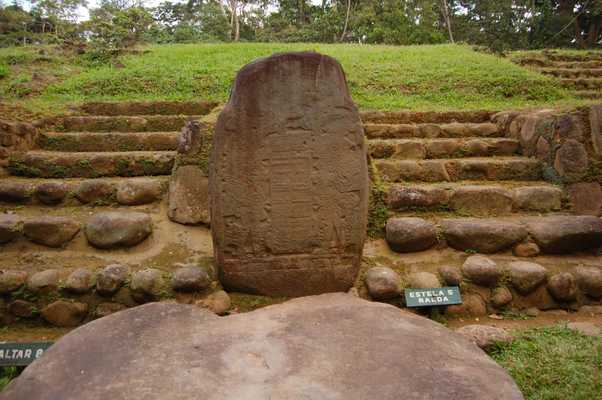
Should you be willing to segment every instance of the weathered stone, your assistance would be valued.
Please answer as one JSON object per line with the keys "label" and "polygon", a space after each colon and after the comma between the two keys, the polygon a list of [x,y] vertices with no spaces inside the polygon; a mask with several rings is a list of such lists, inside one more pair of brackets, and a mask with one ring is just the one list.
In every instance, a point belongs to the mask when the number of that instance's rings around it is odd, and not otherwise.
{"label": "weathered stone", "polygon": [[138,180],[131,180],[121,183],[118,187],[116,196],[117,202],[123,205],[141,205],[151,203],[158,200],[161,196],[162,190],[161,182],[150,179],[142,179]]}
{"label": "weathered stone", "polygon": [[84,303],[65,301],[67,300],[58,300],[43,308],[41,312],[43,318],[48,322],[56,326],[63,327],[71,327],[79,325],[87,315],[88,309],[88,305]]}
{"label": "weathered stone", "polygon": [[585,293],[590,296],[596,298],[602,297],[602,269],[597,267],[591,267],[581,266],[574,269],[573,273],[576,279],[578,287]]}
{"label": "weathered stone", "polygon": [[398,273],[387,267],[374,267],[369,269],[365,278],[365,284],[371,297],[377,300],[381,300],[393,298],[399,296],[401,293],[401,278]]}
{"label": "weathered stone", "polygon": [[117,303],[101,303],[96,307],[94,315],[97,318],[102,318],[120,311],[127,309],[125,305]]}
{"label": "weathered stone", "polygon": [[590,216],[551,216],[553,217],[535,218],[526,220],[526,226],[533,239],[544,253],[555,254],[566,254],[596,248],[602,246],[602,220],[596,217]]}
{"label": "weathered stone", "polygon": [[602,337],[602,328],[596,324],[591,322],[571,322],[567,324],[567,329],[574,331],[586,336],[595,337]]}
{"label": "weathered stone", "polygon": [[539,160],[543,161],[550,162],[551,152],[552,148],[550,144],[546,138],[540,137],[537,142],[535,153],[535,155]]}
{"label": "weathered stone", "polygon": [[22,271],[6,270],[0,270],[0,295],[8,294],[19,289],[26,283],[28,275],[27,272]]}
{"label": "weathered stone", "polygon": [[525,228],[519,224],[499,220],[479,219],[447,219],[442,221],[442,228],[444,236],[449,245],[454,248],[461,251],[474,250],[483,253],[494,253],[505,249],[521,241],[526,238],[527,232]]}
{"label": "weathered stone", "polygon": [[51,247],[61,247],[73,239],[80,230],[80,224],[72,219],[65,217],[40,216],[25,222],[23,227],[24,235],[30,240],[35,243]]}
{"label": "weathered stone", "polygon": [[494,261],[487,257],[478,255],[474,255],[467,258],[462,266],[462,272],[465,278],[476,284],[489,287],[491,286],[495,286],[503,274],[503,271]]}
{"label": "weathered stone", "polygon": [[555,125],[555,137],[557,140],[574,139],[580,141],[583,139],[583,133],[578,119],[568,114],[564,114],[557,117]]}
{"label": "weathered stone", "polygon": [[359,114],[349,94],[341,65],[331,57],[310,52],[279,54],[256,61],[242,68],[235,80],[229,101],[220,115],[215,129],[210,167],[211,222],[216,262],[221,273],[220,280],[226,288],[276,296],[296,296],[335,291],[346,291],[352,286],[359,269],[366,229],[368,202],[368,176],[363,129]]}
{"label": "weathered stone", "polygon": [[487,309],[486,305],[484,301],[480,296],[476,294],[469,293],[462,296],[463,303],[458,305],[453,305],[447,306],[446,310],[446,314],[453,316],[475,317],[487,315]]}
{"label": "weathered stone", "polygon": [[204,224],[210,224],[210,219],[208,189],[208,179],[199,166],[188,165],[180,167],[174,172],[170,180],[169,189],[169,202],[168,215],[171,220],[178,223],[191,225]]}
{"label": "weathered stone", "polygon": [[173,273],[172,280],[172,288],[176,291],[199,291],[208,288],[210,284],[210,277],[205,269],[194,265],[184,265],[179,268]]}
{"label": "weathered stone", "polygon": [[582,174],[587,170],[589,163],[587,152],[583,144],[570,138],[562,145],[556,153],[554,164],[554,167],[559,174],[563,176],[570,176],[576,174]]}
{"label": "weathered stone", "polygon": [[415,272],[408,275],[407,279],[409,288],[423,289],[434,288],[438,288],[442,286],[438,278],[435,274],[427,272]]}
{"label": "weathered stone", "polygon": [[387,203],[390,208],[399,210],[426,207],[424,208],[440,206],[447,203],[449,196],[445,189],[428,187],[407,187],[393,186],[388,190]]}
{"label": "weathered stone", "polygon": [[110,199],[115,193],[115,188],[110,182],[99,180],[87,180],[80,184],[75,191],[75,197],[81,202],[85,204],[99,202],[101,203]]}
{"label": "weathered stone", "polygon": [[521,243],[515,246],[513,251],[515,256],[520,257],[535,257],[540,254],[540,250],[538,245],[529,241],[528,243]]}
{"label": "weathered stone", "polygon": [[78,294],[83,294],[89,292],[95,285],[94,277],[92,273],[88,270],[84,268],[79,268],[72,272],[67,278],[65,282],[65,289],[71,292]]}
{"label": "weathered stone", "polygon": [[196,302],[196,304],[208,309],[218,315],[223,315],[227,313],[231,306],[231,301],[229,295],[225,291],[221,290],[209,295],[203,299]]}
{"label": "weathered stone", "polygon": [[438,271],[445,284],[449,286],[459,286],[462,282],[462,273],[460,268],[455,267],[448,265],[444,265],[439,267]]}
{"label": "weathered stone", "polygon": [[521,147],[525,155],[531,156],[535,153],[536,143],[541,136],[551,136],[554,128],[554,119],[548,116],[536,114],[526,116],[521,128],[518,139],[520,140]]}
{"label": "weathered stone", "polygon": [[[300,299],[250,312],[220,318],[195,306],[164,303],[153,303],[114,314],[83,326],[62,338],[39,360],[30,366],[4,390],[3,396],[9,399],[113,400],[194,398],[221,399],[398,399],[403,392],[420,399],[448,399],[460,397],[464,400],[522,400],[523,396],[506,371],[463,337],[427,319],[404,312],[393,306],[361,300],[347,294],[333,294]],[[141,350],[141,337],[153,344]],[[187,371],[186,385],[182,385],[183,371]],[[365,353],[370,357],[357,357]]]}
{"label": "weathered stone", "polygon": [[390,218],[386,224],[386,240],[392,250],[402,253],[422,251],[430,248],[438,242],[436,228],[434,224],[421,218]]}
{"label": "weathered stone", "polygon": [[482,349],[486,351],[490,350],[498,344],[506,344],[511,343],[514,339],[514,337],[508,333],[505,329],[491,326],[481,325],[468,325],[455,330],[456,332],[462,335]]}
{"label": "weathered stone", "polygon": [[589,112],[589,116],[591,131],[591,137],[594,149],[597,155],[602,155],[602,105],[591,105]]}
{"label": "weathered stone", "polygon": [[595,182],[590,182],[588,183],[579,183],[568,186],[567,191],[570,197],[573,213],[580,215],[585,215],[600,216],[602,213],[602,189],[599,183]]}
{"label": "weathered stone", "polygon": [[31,197],[31,189],[29,185],[24,183],[10,182],[3,182],[0,186],[0,202],[17,203],[27,202]]}
{"label": "weathered stone", "polygon": [[63,201],[68,194],[69,190],[66,184],[59,182],[48,182],[37,185],[35,191],[35,195],[39,201],[47,205],[54,205],[58,204]]}
{"label": "weathered stone", "polygon": [[549,212],[547,211],[558,210],[561,208],[562,196],[562,190],[558,188],[546,186],[526,186],[514,189],[513,192],[514,200],[516,208],[523,210]]}
{"label": "weathered stone", "polygon": [[555,275],[550,278],[547,285],[548,290],[551,294],[556,300],[564,302],[568,302],[572,301],[576,299],[578,289],[576,280],[573,275],[567,272],[563,272]]}
{"label": "weathered stone", "polygon": [[132,291],[132,295],[136,301],[143,303],[145,302],[157,300],[166,287],[162,274],[164,274],[159,269],[148,268],[143,270],[135,272],[132,276],[130,287]]}
{"label": "weathered stone", "polygon": [[0,214],[0,244],[8,243],[19,237],[22,231],[23,226],[23,222],[21,218],[17,216],[9,214]]}
{"label": "weathered stone", "polygon": [[28,289],[34,292],[46,291],[57,290],[59,283],[60,275],[58,270],[51,269],[35,273],[28,278],[27,285]]}
{"label": "weathered stone", "polygon": [[15,316],[21,318],[31,318],[36,315],[39,311],[34,303],[27,301],[18,299],[11,302],[8,306],[8,310]]}
{"label": "weathered stone", "polygon": [[524,315],[529,316],[527,317],[532,317],[534,318],[539,316],[540,314],[540,310],[534,306],[523,311]]}
{"label": "weathered stone", "polygon": [[527,294],[533,291],[538,286],[544,282],[546,278],[546,274],[547,270],[542,266],[536,263],[521,261],[515,261],[508,264],[508,269],[511,282],[514,288],[521,294]]}
{"label": "weathered stone", "polygon": [[490,186],[464,186],[457,189],[451,197],[450,201],[450,205],[454,210],[478,215],[503,214],[512,212],[513,199],[510,193],[503,188]]}
{"label": "weathered stone", "polygon": [[97,274],[96,289],[99,294],[107,296],[115,293],[126,281],[129,275],[129,269],[125,266],[117,264],[113,264],[106,267]]}
{"label": "weathered stone", "polygon": [[137,212],[102,212],[95,215],[88,220],[85,229],[85,233],[88,241],[95,247],[106,249],[118,247],[132,247],[144,241],[152,232],[152,220],[148,214]]}
{"label": "weathered stone", "polygon": [[512,306],[520,310],[523,310],[531,308],[536,308],[540,310],[547,310],[559,308],[558,304],[547,289],[546,285],[541,285],[525,296],[518,295],[514,296]]}
{"label": "weathered stone", "polygon": [[504,287],[499,287],[494,289],[491,299],[491,303],[494,307],[498,308],[502,308],[507,305],[511,303],[513,298],[512,294],[508,288]]}

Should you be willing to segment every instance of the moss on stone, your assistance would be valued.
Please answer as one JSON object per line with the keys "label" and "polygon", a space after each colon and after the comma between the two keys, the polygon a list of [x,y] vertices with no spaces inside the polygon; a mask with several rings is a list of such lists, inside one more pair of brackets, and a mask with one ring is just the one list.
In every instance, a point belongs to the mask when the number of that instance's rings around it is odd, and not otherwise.
{"label": "moss on stone", "polygon": [[229,293],[232,305],[232,309],[236,309],[240,312],[247,312],[271,305],[285,302],[289,298],[281,297],[272,297],[256,295],[252,295],[240,293]]}

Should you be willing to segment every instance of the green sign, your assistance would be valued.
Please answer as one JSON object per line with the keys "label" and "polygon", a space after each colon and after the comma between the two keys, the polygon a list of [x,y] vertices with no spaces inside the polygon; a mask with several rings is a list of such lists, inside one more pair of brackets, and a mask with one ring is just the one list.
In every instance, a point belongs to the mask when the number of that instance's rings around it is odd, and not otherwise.
{"label": "green sign", "polygon": [[461,304],[462,302],[459,287],[444,287],[442,288],[420,289],[405,289],[405,296],[407,307],[420,307],[435,306]]}
{"label": "green sign", "polygon": [[35,342],[31,343],[0,343],[0,366],[25,366],[30,364],[42,355],[53,343],[51,342]]}

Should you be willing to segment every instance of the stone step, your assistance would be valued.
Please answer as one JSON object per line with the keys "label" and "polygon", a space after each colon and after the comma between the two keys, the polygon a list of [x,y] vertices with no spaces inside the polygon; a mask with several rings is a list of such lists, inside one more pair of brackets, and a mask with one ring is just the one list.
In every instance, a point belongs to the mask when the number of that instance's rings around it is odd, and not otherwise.
{"label": "stone step", "polygon": [[585,90],[574,91],[573,93],[576,97],[584,99],[598,99],[602,98],[602,91],[597,91],[589,90],[591,91]]}
{"label": "stone step", "polygon": [[602,68],[544,68],[539,70],[540,73],[557,77],[568,78],[579,78],[598,77],[602,77]]}
{"label": "stone step", "polygon": [[453,159],[423,160],[414,161],[406,160],[375,160],[374,164],[384,179],[389,182],[444,182],[468,180],[484,180],[491,181],[522,180],[529,181],[540,180],[542,176],[542,166],[538,160],[524,157],[498,157],[496,158],[475,158]]}
{"label": "stone step", "polygon": [[597,251],[602,245],[602,220],[596,217],[587,216],[554,215],[537,217],[529,216],[498,218],[457,218],[435,219],[409,218],[392,218],[387,222],[386,239],[392,249],[398,252],[412,252],[424,250],[445,243],[456,250],[489,254],[514,250],[516,254],[528,248],[530,257],[542,254],[568,254]]}
{"label": "stone step", "polygon": [[102,116],[117,116],[152,115],[203,115],[207,114],[217,106],[218,102],[192,101],[154,101],[152,102],[90,102],[82,105],[80,109],[87,114]]}
{"label": "stone step", "polygon": [[142,176],[169,175],[173,166],[176,152],[162,151],[146,152],[142,151],[128,152],[75,152],[71,153],[65,152],[31,151],[26,153],[13,156],[9,161],[8,169],[12,175],[19,176],[50,178],[93,178],[109,176]]}
{"label": "stone step", "polygon": [[517,154],[520,148],[520,142],[514,139],[498,138],[463,138],[461,139],[377,139],[368,141],[368,151],[371,156],[376,159],[390,158],[395,159],[428,159],[474,157],[503,156],[509,156]]}
{"label": "stone step", "polygon": [[439,124],[431,123],[407,124],[389,123],[365,123],[364,125],[366,136],[370,139],[396,139],[419,138],[464,138],[487,137],[502,137],[506,134],[499,129],[498,125],[489,122],[485,123],[443,123]]}
{"label": "stone step", "polygon": [[552,61],[557,62],[585,62],[598,61],[602,61],[602,54],[560,54],[548,53],[544,56]]}
{"label": "stone step", "polygon": [[490,122],[495,112],[491,111],[460,111],[438,112],[424,112],[402,111],[385,112],[375,111],[366,111],[361,113],[361,118],[364,123],[404,124],[437,124],[457,122],[458,123],[481,123]]}
{"label": "stone step", "polygon": [[602,61],[597,61],[564,61],[552,62],[548,65],[551,67],[569,69],[593,69],[602,68]]}
{"label": "stone step", "polygon": [[122,205],[129,206],[147,204],[161,200],[166,192],[169,178],[165,176],[155,176],[153,177],[134,177],[104,178],[88,179],[72,178],[58,179],[6,178],[0,181],[0,204],[17,204],[59,206],[75,206],[83,204],[96,206],[100,204],[105,205]]}
{"label": "stone step", "polygon": [[433,212],[451,212],[467,216],[507,215],[518,212],[525,213],[533,212],[544,213],[559,211],[563,209],[563,201],[565,194],[561,188],[543,181],[529,182],[522,182],[510,181],[503,184],[493,184],[489,182],[478,182],[464,181],[457,183],[420,184],[395,184],[390,186],[387,191],[386,201],[388,208],[396,212],[414,212],[418,211]]}
{"label": "stone step", "polygon": [[175,131],[171,132],[50,132],[42,134],[38,139],[38,146],[42,149],[56,151],[91,152],[114,151],[170,151],[176,149],[179,132]]}
{"label": "stone step", "polygon": [[46,121],[47,130],[66,132],[156,132],[179,131],[187,121],[200,119],[202,116],[182,115],[146,115],[144,116],[73,116],[59,117]]}
{"label": "stone step", "polygon": [[587,89],[602,89],[602,78],[576,78],[574,79],[560,79],[561,84],[566,88]]}

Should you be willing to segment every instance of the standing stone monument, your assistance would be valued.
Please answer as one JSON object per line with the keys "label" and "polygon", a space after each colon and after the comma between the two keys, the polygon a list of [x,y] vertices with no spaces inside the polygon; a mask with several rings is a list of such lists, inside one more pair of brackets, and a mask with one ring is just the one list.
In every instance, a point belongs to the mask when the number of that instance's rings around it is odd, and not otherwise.
{"label": "standing stone monument", "polygon": [[210,202],[214,249],[223,284],[229,289],[274,296],[299,296],[345,290],[352,286],[359,268],[366,230],[368,199],[368,177],[363,129],[358,111],[349,94],[344,73],[339,63],[331,57],[312,52],[279,54],[253,62],[241,69],[235,80],[229,101],[218,118],[214,134],[210,168]]}

